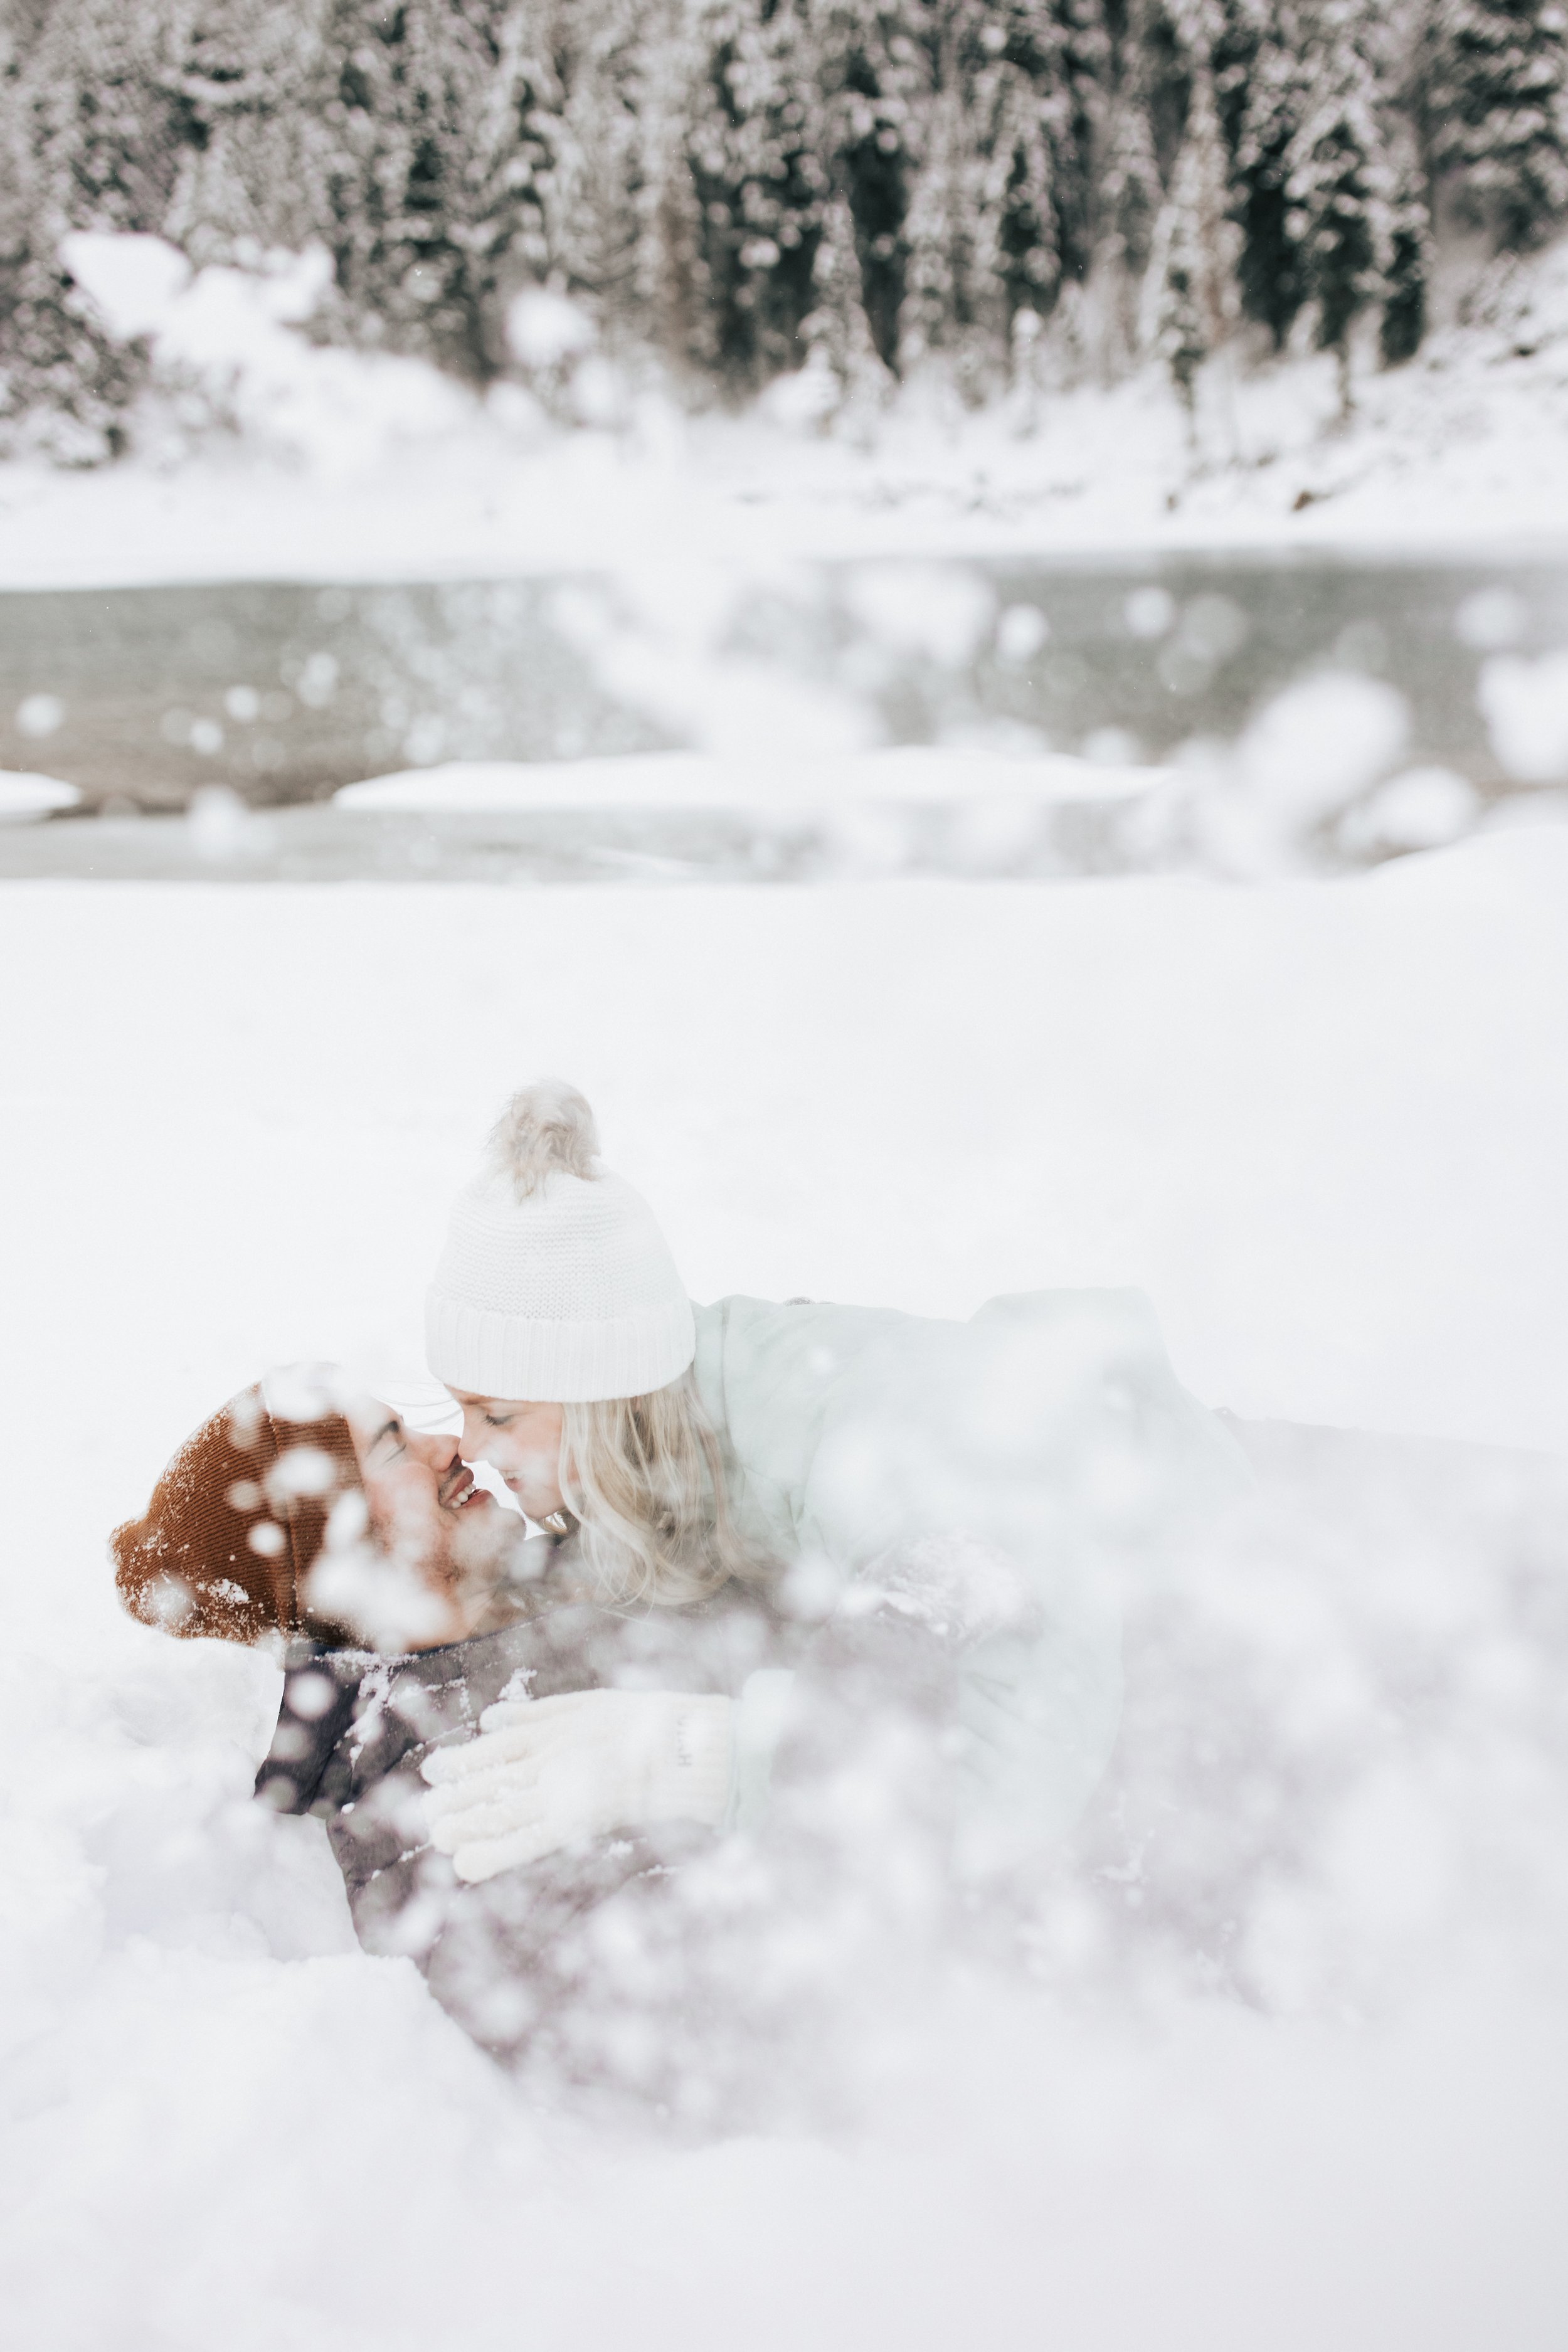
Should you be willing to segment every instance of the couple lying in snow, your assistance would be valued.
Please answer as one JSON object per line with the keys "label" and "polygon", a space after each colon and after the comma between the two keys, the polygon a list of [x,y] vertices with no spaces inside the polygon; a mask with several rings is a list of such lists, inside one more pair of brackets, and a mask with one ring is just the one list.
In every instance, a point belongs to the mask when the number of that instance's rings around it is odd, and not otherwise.
{"label": "couple lying in snow", "polygon": [[[1148,1307],[1133,1293],[1044,1293],[994,1300],[965,1325],[807,1302],[690,1304],[647,1203],[599,1163],[591,1111],[573,1088],[543,1083],[514,1097],[455,1213],[427,1302],[427,1360],[462,1411],[460,1437],[425,1436],[320,1372],[273,1376],[216,1412],[170,1464],[143,1517],[114,1535],[118,1588],[133,1614],[174,1634],[285,1643],[282,1711],[257,1789],[265,1802],[324,1819],[365,1947],[415,1957],[439,1999],[484,2045],[506,2055],[557,2037],[563,2064],[591,2072],[604,2051],[565,2048],[585,1971],[613,1978],[617,1952],[679,1990],[700,1983],[703,1928],[762,1882],[795,1920],[873,1852],[900,1858],[879,1881],[893,1908],[1025,1871],[1070,1832],[1108,1763],[1121,1712],[1119,1598],[1124,1580],[1247,1475],[1231,1437],[1174,1380]],[[468,1464],[498,1472],[537,1533],[475,1486]]]}

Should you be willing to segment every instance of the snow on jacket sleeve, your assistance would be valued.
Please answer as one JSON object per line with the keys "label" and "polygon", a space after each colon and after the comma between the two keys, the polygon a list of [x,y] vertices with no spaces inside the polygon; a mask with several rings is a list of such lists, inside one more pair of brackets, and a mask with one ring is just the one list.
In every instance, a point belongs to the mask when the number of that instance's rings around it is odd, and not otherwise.
{"label": "snow on jacket sleeve", "polygon": [[730,1299],[699,1312],[698,1383],[725,1446],[731,1496],[743,1529],[784,1559],[823,1568],[851,1611],[881,1595],[906,1613],[924,1612],[947,1637],[963,1629],[957,1712],[966,1734],[963,1851],[980,1868],[1049,1843],[1070,1831],[1106,1768],[1121,1718],[1121,1606],[1129,1578],[1154,1575],[1194,1523],[1247,1478],[1241,1454],[1218,1422],[1176,1381],[1149,1304],[1136,1292],[1035,1293],[993,1301],[964,1325],[866,1310]]}

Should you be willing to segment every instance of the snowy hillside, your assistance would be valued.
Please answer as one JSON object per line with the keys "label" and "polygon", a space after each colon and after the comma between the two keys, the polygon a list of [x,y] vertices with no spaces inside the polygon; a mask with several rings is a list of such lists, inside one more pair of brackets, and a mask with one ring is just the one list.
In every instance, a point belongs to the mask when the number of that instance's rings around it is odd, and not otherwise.
{"label": "snowy hillside", "polygon": [[[153,240],[78,239],[78,268],[126,331],[147,332],[182,393],[150,402],[136,453],[110,468],[79,473],[16,459],[0,467],[0,585],[16,587],[240,577],[386,579],[572,572],[670,560],[744,569],[804,557],[1240,545],[1440,549],[1561,545],[1568,520],[1568,245],[1500,270],[1471,320],[1441,328],[1405,366],[1363,378],[1355,418],[1342,425],[1331,361],[1321,354],[1214,362],[1198,383],[1199,448],[1194,456],[1179,399],[1152,366],[1116,384],[1022,388],[975,414],[936,375],[843,405],[809,366],[737,415],[691,415],[655,383],[627,379],[601,422],[556,422],[518,384],[469,393],[424,363],[313,349],[292,330],[316,283],[313,263],[289,264],[271,278],[215,268],[196,275]],[[192,427],[193,383],[230,416],[239,432]]]}

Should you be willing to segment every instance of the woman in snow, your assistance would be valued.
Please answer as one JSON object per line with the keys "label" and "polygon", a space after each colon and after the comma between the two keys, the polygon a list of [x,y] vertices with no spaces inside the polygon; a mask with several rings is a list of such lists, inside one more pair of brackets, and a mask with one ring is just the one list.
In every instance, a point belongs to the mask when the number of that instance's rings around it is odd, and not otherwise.
{"label": "woman in snow", "polygon": [[518,1093],[493,1132],[483,1168],[458,1200],[427,1302],[427,1361],[463,1409],[462,1456],[497,1469],[531,1518],[563,1539],[563,1563],[582,1592],[609,1609],[680,1609],[726,1591],[752,1596],[769,1629],[764,1671],[695,1718],[670,1689],[584,1691],[543,1706],[525,1694],[486,1713],[480,1737],[426,1759],[435,1840],[470,1884],[584,1839],[679,1818],[715,1828],[761,1813],[773,1748],[790,1732],[790,1671],[827,1647],[867,1660],[890,1642],[940,1731],[942,1798],[957,1871],[982,1874],[1047,1851],[1074,1824],[1106,1766],[1121,1711],[1119,1599],[1125,1578],[1247,1475],[1233,1440],[1174,1380],[1147,1303],[1128,1292],[1037,1294],[993,1301],[964,1325],[797,1300],[780,1307],[738,1297],[694,1309],[647,1203],[601,1164],[590,1106],[574,1087],[551,1081]]}

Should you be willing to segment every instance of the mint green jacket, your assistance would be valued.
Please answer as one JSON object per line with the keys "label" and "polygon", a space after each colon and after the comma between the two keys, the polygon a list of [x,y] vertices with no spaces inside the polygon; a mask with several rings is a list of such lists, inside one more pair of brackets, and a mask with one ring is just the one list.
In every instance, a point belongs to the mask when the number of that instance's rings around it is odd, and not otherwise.
{"label": "mint green jacket", "polygon": [[960,1709],[964,1733],[963,1856],[981,1869],[1047,1847],[1072,1829],[1101,1777],[1115,1742],[1121,1705],[1121,1618],[1129,1583],[1156,1576],[1194,1527],[1249,1479],[1241,1451],[1215,1418],[1175,1381],[1152,1307],[1136,1291],[1036,1293],[991,1300],[967,1324],[810,1302],[779,1306],[736,1296],[697,1309],[696,1384],[723,1448],[729,1501],[743,1535],[777,1560],[784,1605],[801,1593],[814,1614],[859,1588],[963,1635]]}

